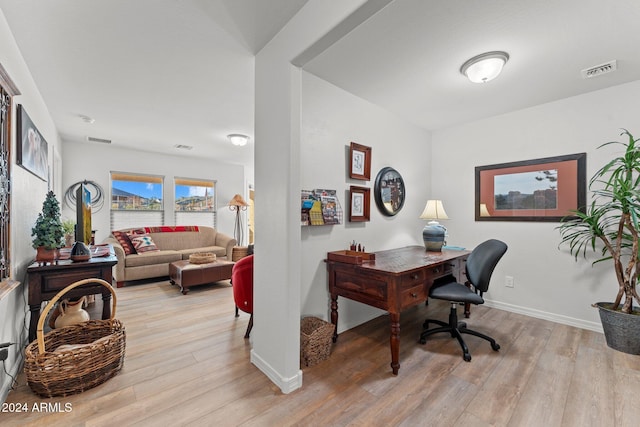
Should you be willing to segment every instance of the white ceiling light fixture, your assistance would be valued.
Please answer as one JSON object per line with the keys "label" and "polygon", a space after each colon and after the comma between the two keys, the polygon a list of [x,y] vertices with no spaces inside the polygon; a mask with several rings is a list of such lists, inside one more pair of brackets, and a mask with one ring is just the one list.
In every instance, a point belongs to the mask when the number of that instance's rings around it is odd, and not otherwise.
{"label": "white ceiling light fixture", "polygon": [[230,140],[233,145],[238,146],[242,146],[246,145],[250,138],[246,135],[240,134],[230,134],[226,137]]}
{"label": "white ceiling light fixture", "polygon": [[509,59],[508,53],[501,51],[493,51],[478,55],[466,61],[460,68],[460,72],[468,78],[471,82],[478,83],[485,83],[494,79],[501,73],[503,67]]}

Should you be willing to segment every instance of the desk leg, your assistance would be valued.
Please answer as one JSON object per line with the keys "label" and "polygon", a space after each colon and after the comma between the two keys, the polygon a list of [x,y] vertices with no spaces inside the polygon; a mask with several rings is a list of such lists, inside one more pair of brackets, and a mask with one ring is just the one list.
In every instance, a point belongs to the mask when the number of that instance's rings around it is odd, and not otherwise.
{"label": "desk leg", "polygon": [[29,344],[36,338],[37,324],[39,320],[40,314],[41,304],[29,304],[31,314],[30,318],[29,331]]}
{"label": "desk leg", "polygon": [[400,332],[400,313],[390,313],[391,326],[390,337],[390,344],[392,361],[391,364],[392,370],[394,375],[397,375],[400,366],[399,361]]}
{"label": "desk leg", "polygon": [[105,290],[107,291],[102,293],[103,308],[102,315],[102,319],[109,319],[111,316],[111,292],[107,290]]}
{"label": "desk leg", "polygon": [[336,295],[332,295],[331,298],[331,322],[334,326],[333,338],[332,339],[334,343],[337,341],[338,336],[337,332],[338,314],[338,305],[337,300],[338,296]]}

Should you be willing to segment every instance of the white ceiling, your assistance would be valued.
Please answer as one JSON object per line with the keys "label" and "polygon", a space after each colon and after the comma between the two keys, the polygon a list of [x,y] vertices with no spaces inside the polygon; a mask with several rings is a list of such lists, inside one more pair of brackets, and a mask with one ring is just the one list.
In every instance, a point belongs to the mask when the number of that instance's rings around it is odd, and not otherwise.
{"label": "white ceiling", "polygon": [[[640,32],[636,29],[640,18],[640,1],[636,0],[474,0],[396,0],[376,15],[308,64],[305,69],[346,90],[396,113],[421,127],[432,130],[508,112],[640,79]],[[510,58],[502,73],[496,80],[483,84],[470,83],[458,70],[466,60],[482,52],[501,50],[509,52]],[[617,59],[618,71],[587,80],[581,78],[580,70]]]}
{"label": "white ceiling", "polygon": [[[215,158],[225,161],[253,165],[253,140],[244,148],[232,147],[225,138],[228,133],[244,133],[253,137],[254,55],[308,0],[19,0],[0,0],[0,5],[63,139],[85,143],[87,136],[113,140],[113,144],[166,153]],[[396,0],[304,66],[306,70],[346,90],[387,109],[426,129],[434,130],[640,79],[640,30],[640,1],[636,0],[447,0]],[[458,72],[462,63],[473,55],[492,50],[506,50],[511,57],[499,79],[485,84],[471,84]],[[615,59],[618,63],[618,71],[587,80],[581,78],[580,70]],[[175,150],[176,143],[195,147],[189,151]],[[94,124],[84,123],[78,115],[94,117]]]}

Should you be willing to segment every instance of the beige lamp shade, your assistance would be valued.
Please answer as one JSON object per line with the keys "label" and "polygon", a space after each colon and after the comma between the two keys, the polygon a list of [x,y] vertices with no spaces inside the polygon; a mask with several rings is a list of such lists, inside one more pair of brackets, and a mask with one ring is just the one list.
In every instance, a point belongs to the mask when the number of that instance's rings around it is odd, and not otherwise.
{"label": "beige lamp shade", "polygon": [[420,217],[422,219],[430,220],[449,219],[445,211],[441,200],[428,200],[424,209]]}
{"label": "beige lamp shade", "polygon": [[243,198],[240,194],[236,194],[229,203],[228,206],[231,207],[244,207],[248,206],[248,204]]}
{"label": "beige lamp shade", "polygon": [[489,217],[490,215],[490,214],[485,203],[481,203],[480,206],[480,216],[483,217]]}

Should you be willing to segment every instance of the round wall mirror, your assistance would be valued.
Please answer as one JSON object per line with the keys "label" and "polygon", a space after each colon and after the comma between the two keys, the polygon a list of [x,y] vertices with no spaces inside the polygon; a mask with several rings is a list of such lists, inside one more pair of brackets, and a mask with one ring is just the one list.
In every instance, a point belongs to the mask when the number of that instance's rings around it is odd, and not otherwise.
{"label": "round wall mirror", "polygon": [[400,174],[394,169],[390,167],[384,167],[376,176],[374,190],[374,195],[377,206],[382,214],[388,216],[394,216],[401,210],[404,204],[406,195],[404,182]]}

